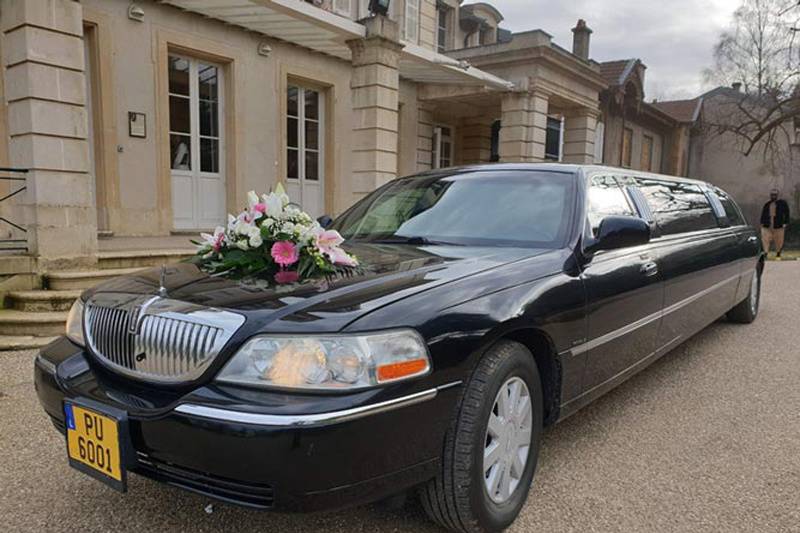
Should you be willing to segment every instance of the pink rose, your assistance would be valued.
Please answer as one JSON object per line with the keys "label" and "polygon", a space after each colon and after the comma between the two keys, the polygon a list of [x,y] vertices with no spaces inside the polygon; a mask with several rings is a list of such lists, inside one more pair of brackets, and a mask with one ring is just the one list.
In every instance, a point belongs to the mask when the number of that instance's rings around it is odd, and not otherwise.
{"label": "pink rose", "polygon": [[299,274],[295,271],[285,270],[281,270],[275,274],[274,278],[277,283],[282,284],[287,284],[296,282],[299,278]]}
{"label": "pink rose", "polygon": [[266,211],[266,205],[263,203],[256,203],[252,208],[254,212],[265,213]]}
{"label": "pink rose", "polygon": [[271,249],[271,255],[275,261],[277,263],[282,267],[290,266],[291,265],[298,261],[298,252],[296,247],[291,241],[279,241],[274,243]]}

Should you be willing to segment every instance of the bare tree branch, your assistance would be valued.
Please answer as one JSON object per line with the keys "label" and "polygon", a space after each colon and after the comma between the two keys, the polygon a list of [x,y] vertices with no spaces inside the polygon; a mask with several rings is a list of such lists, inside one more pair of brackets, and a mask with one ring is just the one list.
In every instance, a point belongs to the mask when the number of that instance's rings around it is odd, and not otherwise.
{"label": "bare tree branch", "polygon": [[[776,156],[792,137],[787,131],[793,131],[796,121],[800,125],[800,55],[796,43],[800,18],[800,2],[792,0],[793,5],[784,0],[742,0],[741,6],[735,11],[731,27],[721,34],[715,49],[715,65],[705,73],[708,80],[729,87],[735,82],[740,83],[743,88],[741,95],[731,90],[726,93],[731,105],[722,105],[717,111],[704,117],[707,127],[721,135],[729,134],[738,138],[741,151],[746,156],[761,148],[765,156]],[[786,139],[776,133],[786,133]]]}

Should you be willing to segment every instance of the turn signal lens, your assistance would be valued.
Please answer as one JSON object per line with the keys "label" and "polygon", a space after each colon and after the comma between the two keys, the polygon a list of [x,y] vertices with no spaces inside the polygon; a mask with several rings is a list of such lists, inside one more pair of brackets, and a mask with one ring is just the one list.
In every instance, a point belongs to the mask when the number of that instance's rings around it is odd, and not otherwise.
{"label": "turn signal lens", "polygon": [[300,336],[262,335],[251,338],[228,362],[217,377],[216,381],[271,388],[318,390],[352,390],[372,387],[385,383],[422,376],[430,372],[430,360],[425,342],[416,331],[408,329],[381,332],[347,335],[304,335]]}
{"label": "turn signal lens", "polygon": [[427,359],[417,359],[408,361],[379,366],[376,373],[378,382],[382,383],[423,374],[427,372],[429,367]]}

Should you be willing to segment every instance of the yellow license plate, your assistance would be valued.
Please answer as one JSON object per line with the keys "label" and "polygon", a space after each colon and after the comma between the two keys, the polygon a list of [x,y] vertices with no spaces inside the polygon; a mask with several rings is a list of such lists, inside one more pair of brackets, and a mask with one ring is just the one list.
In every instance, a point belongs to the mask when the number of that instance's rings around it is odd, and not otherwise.
{"label": "yellow license plate", "polygon": [[124,484],[124,470],[122,464],[120,441],[120,430],[118,421],[111,417],[75,404],[65,403],[67,438],[67,449],[70,463],[79,469],[104,481],[109,481],[112,486],[119,487]]}

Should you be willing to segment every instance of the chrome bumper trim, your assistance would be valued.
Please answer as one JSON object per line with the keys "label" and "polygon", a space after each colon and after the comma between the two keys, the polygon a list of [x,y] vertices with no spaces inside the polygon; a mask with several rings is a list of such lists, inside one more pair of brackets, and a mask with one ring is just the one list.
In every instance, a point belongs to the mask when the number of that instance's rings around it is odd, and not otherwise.
{"label": "chrome bumper trim", "polygon": [[55,364],[50,361],[46,359],[40,354],[38,354],[35,359],[35,363],[44,371],[50,374],[55,376],[57,373],[57,368]]}
{"label": "chrome bumper trim", "polygon": [[417,404],[434,399],[439,391],[458,386],[461,382],[457,381],[405,396],[368,405],[337,411],[322,413],[290,415],[281,415],[250,413],[194,404],[182,404],[174,408],[174,412],[208,419],[254,425],[296,428],[307,427],[318,427],[345,422]]}

